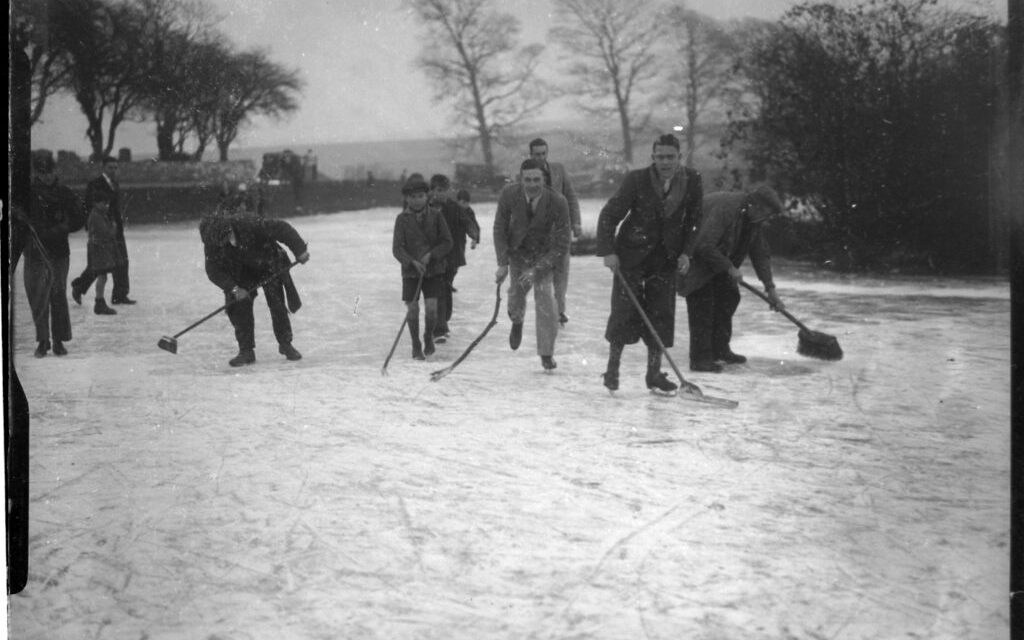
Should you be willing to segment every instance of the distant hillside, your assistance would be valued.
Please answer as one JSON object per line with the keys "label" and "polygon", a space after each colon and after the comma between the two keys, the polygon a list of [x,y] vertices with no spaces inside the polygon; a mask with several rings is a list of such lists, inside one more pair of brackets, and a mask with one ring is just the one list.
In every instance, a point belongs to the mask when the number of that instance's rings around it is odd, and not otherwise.
{"label": "distant hillside", "polygon": [[[447,141],[440,138],[390,141],[298,144],[288,147],[293,152],[303,156],[309,148],[317,157],[320,174],[337,179],[364,180],[370,170],[378,180],[395,180],[403,173],[419,172],[428,176],[437,172],[453,176],[456,162],[479,163],[483,160],[478,148],[471,151],[456,149]],[[546,123],[533,131],[517,136],[506,146],[497,148],[495,153],[499,170],[506,175],[515,174],[521,160],[527,156],[527,145],[532,138],[543,137],[549,144],[550,160],[565,164],[570,173],[595,175],[606,169],[620,169],[621,142],[617,129],[593,127],[589,129],[571,128],[569,123]],[[702,146],[699,150],[694,165],[706,175],[717,174],[720,162],[711,155],[716,150],[723,126],[710,126],[701,134]],[[259,168],[264,153],[284,151],[285,147],[231,148],[231,160],[250,160]],[[634,147],[635,167],[649,163],[650,145],[656,133],[652,132],[640,136]]]}

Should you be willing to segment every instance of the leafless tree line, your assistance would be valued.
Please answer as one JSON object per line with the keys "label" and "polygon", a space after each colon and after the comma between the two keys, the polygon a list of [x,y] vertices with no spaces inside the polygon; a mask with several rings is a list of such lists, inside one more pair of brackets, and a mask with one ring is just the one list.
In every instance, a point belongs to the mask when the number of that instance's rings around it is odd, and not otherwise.
{"label": "leafless tree line", "polygon": [[32,124],[44,117],[47,100],[61,92],[73,96],[87,121],[86,135],[94,158],[110,155],[114,147],[117,129],[126,120],[155,122],[158,157],[162,160],[201,159],[208,146],[215,145],[221,161],[227,160],[229,148],[245,125],[258,116],[278,117],[296,110],[303,83],[298,72],[274,63],[265,49],[237,50],[217,28],[219,20],[201,0],[16,0],[12,5],[12,45],[27,50],[32,72]]}

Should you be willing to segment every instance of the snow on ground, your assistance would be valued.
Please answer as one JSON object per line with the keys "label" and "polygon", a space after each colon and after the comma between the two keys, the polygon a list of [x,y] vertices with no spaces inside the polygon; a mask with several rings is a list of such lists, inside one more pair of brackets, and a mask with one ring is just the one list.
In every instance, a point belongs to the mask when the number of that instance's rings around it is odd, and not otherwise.
{"label": "snow on ground", "polygon": [[[582,638],[717,639],[999,638],[1008,636],[1010,320],[1008,285],[1000,281],[839,277],[780,262],[776,281],[791,311],[811,327],[837,336],[847,356],[838,363],[796,356],[796,328],[749,295],[738,310],[734,348],[751,360],[720,375],[685,374],[709,393],[741,401],[735,411],[649,395],[643,384],[643,347],[626,348],[621,391],[613,397],[600,384],[611,276],[595,257],[573,258],[569,324],[558,338],[555,374],[541,372],[529,315],[522,348],[510,352],[504,302],[496,326],[460,368],[437,383],[428,374],[449,364],[487,324],[494,306],[493,204],[476,209],[486,236],[458,277],[453,337],[428,363],[413,362],[405,335],[385,377],[380,368],[402,319],[398,266],[390,256],[392,209],[294,219],[313,257],[294,272],[306,305],[292,320],[303,361],[289,364],[276,351],[265,306],[257,299],[257,365],[236,371],[226,365],[236,349],[229,323],[222,314],[181,337],[177,356],[155,346],[223,303],[203,273],[201,245],[194,224],[129,228],[134,306],[107,318],[71,304],[75,336],[68,357],[37,359],[19,272],[15,290],[16,366],[30,400],[32,424],[30,574],[27,589],[9,599],[10,637],[28,639]],[[685,304],[680,300],[675,363],[687,366]],[[74,238],[72,272],[84,264],[84,236]],[[601,202],[587,200],[583,212],[591,229]]]}

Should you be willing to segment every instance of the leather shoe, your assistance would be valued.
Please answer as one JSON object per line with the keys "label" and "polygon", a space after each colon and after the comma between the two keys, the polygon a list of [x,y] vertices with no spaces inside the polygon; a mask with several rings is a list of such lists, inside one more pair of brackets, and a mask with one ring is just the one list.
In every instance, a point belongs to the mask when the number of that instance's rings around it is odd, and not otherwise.
{"label": "leather shoe", "polygon": [[560,313],[559,316],[559,324],[564,325],[569,322],[569,319],[565,313]]}
{"label": "leather shoe", "polygon": [[509,343],[510,347],[513,351],[518,349],[522,340],[523,322],[513,322],[509,338]]}
{"label": "leather shoe", "polygon": [[116,311],[108,306],[106,302],[103,298],[97,298],[94,305],[94,313],[98,315],[116,315]]}
{"label": "leather shoe", "polygon": [[279,353],[285,356],[287,360],[292,361],[300,360],[302,357],[301,353],[296,350],[290,343],[281,343],[279,346]]}
{"label": "leather shoe", "polygon": [[699,361],[690,363],[690,370],[696,372],[720,373],[723,369],[722,365],[709,361]]}
{"label": "leather shoe", "polygon": [[137,301],[131,299],[126,296],[124,297],[116,298],[112,298],[111,303],[115,305],[132,305],[137,304]]}
{"label": "leather shoe", "polygon": [[73,299],[76,304],[81,305],[83,292],[72,286],[71,291],[71,295]]}
{"label": "leather shoe", "polygon": [[552,356],[541,356],[541,361],[542,365],[545,370],[552,370],[558,367],[555,361]]}
{"label": "leather shoe", "polygon": [[229,361],[229,365],[233,367],[239,367],[252,364],[256,362],[255,354],[253,349],[241,349],[237,355]]}
{"label": "leather shoe", "polygon": [[54,355],[58,356],[62,356],[68,353],[66,349],[61,341],[54,341],[52,351]]}
{"label": "leather shoe", "polygon": [[616,391],[619,387],[619,374],[618,370],[608,370],[602,374],[603,382],[604,386],[610,390],[608,391]]}
{"label": "leather shoe", "polygon": [[734,353],[730,350],[719,354],[716,360],[719,360],[727,364],[742,364],[747,362],[747,358],[742,355]]}
{"label": "leather shoe", "polygon": [[45,340],[39,342],[37,347],[34,352],[34,357],[39,358],[45,357],[50,348],[50,342]]}

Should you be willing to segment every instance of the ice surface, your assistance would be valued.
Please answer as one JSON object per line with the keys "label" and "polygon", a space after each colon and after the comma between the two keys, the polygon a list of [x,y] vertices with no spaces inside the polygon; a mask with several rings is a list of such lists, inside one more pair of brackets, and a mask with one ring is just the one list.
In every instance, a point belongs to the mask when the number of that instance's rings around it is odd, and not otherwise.
{"label": "ice surface", "polygon": [[[30,400],[32,427],[30,575],[27,588],[8,600],[12,639],[534,638],[831,638],[1008,638],[1010,320],[1008,283],[995,280],[844,278],[779,261],[776,282],[791,312],[813,329],[836,335],[847,356],[836,364],[797,356],[797,328],[747,294],[736,317],[734,349],[751,360],[720,375],[683,373],[713,394],[741,401],[733,412],[647,394],[641,346],[626,347],[620,392],[613,397],[601,387],[611,276],[596,257],[573,258],[567,327],[558,337],[554,375],[541,371],[529,314],[522,348],[510,352],[504,303],[496,327],[455,371],[435,384],[428,374],[451,363],[486,325],[494,306],[493,204],[476,207],[485,238],[459,273],[451,339],[427,362],[413,362],[405,335],[384,378],[379,370],[403,317],[398,266],[390,254],[393,209],[293,219],[310,246],[312,260],[294,271],[305,305],[293,320],[300,363],[277,355],[264,302],[257,300],[257,364],[237,371],[226,365],[236,350],[229,322],[222,314],[179,338],[177,356],[155,346],[223,303],[220,292],[205,279],[196,224],[129,228],[133,306],[104,318],[72,303],[74,334],[67,357],[32,358],[33,335],[19,270],[14,291],[16,366]],[[687,365],[685,304],[680,301],[674,361]],[[85,264],[84,235],[73,236],[72,276]],[[592,229],[601,202],[584,201],[585,226]]]}

